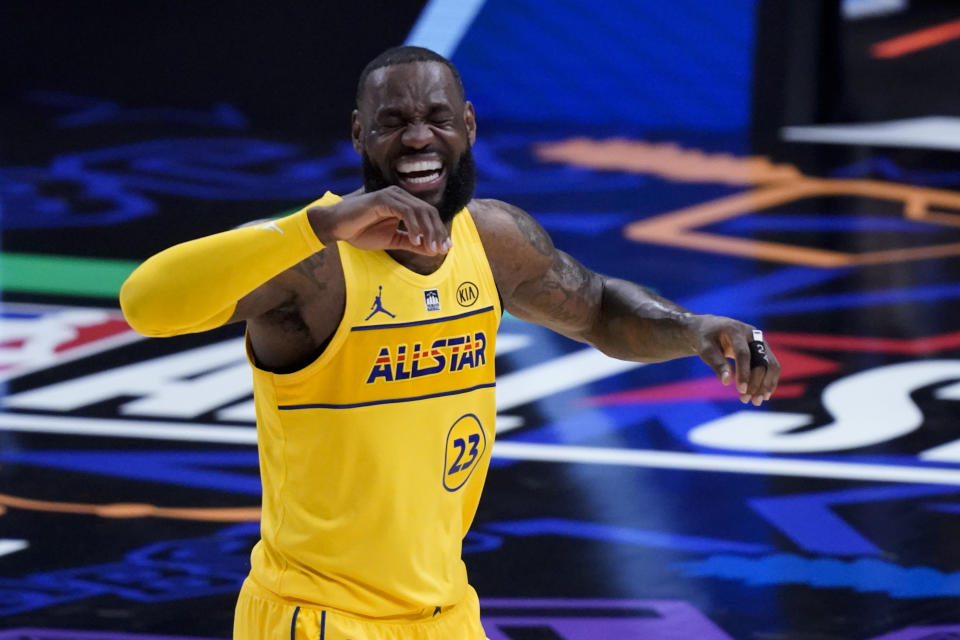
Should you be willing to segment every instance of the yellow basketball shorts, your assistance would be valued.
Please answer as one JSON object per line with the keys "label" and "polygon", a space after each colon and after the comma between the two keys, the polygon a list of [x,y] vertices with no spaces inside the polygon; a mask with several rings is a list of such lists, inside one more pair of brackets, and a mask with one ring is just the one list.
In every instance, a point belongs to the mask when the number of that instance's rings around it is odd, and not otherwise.
{"label": "yellow basketball shorts", "polygon": [[242,586],[235,612],[233,640],[369,640],[487,640],[480,622],[478,597],[472,587],[468,587],[468,593],[463,601],[423,620],[387,622],[351,615],[336,611],[290,604],[264,591],[247,579]]}

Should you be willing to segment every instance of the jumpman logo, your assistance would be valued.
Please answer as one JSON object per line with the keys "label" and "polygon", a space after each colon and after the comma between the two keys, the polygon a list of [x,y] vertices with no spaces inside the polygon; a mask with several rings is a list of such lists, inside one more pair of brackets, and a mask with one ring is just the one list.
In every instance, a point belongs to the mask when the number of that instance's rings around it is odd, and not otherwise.
{"label": "jumpman logo", "polygon": [[382,305],[381,299],[382,295],[382,286],[379,286],[378,294],[376,296],[373,304],[371,307],[372,312],[365,318],[365,322],[366,321],[373,317],[376,313],[381,312],[391,317],[391,318],[395,318],[396,316],[385,309]]}

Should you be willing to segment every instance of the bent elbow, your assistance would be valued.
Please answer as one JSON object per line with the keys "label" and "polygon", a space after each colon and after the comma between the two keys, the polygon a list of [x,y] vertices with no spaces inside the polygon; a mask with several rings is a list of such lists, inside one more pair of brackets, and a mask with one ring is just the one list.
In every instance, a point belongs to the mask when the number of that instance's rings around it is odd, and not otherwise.
{"label": "bent elbow", "polygon": [[124,317],[130,327],[142,335],[149,337],[164,337],[174,335],[164,325],[160,309],[155,308],[155,299],[148,287],[143,286],[138,280],[136,271],[122,284],[119,295],[119,304]]}

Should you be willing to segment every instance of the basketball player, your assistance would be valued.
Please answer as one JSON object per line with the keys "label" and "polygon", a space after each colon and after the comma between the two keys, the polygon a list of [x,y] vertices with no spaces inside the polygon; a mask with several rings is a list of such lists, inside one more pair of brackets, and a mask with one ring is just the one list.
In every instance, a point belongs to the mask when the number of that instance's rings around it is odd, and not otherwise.
{"label": "basketball player", "polygon": [[150,258],[131,275],[121,291],[121,305],[131,326],[147,336],[168,336],[205,330],[245,320],[247,353],[253,371],[263,494],[261,533],[236,609],[234,639],[483,640],[478,603],[461,559],[461,542],[475,514],[494,441],[494,358],[497,327],[503,310],[593,346],[616,358],[648,362],[698,355],[728,384],[735,381],[742,401],[759,405],[774,392],[781,368],[752,327],[732,319],[691,313],[635,284],[596,274],[562,251],[527,213],[502,201],[473,199],[475,116],[453,64],[429,50],[404,46],[379,55],[361,73],[351,137],[363,164],[364,188],[343,197],[330,193],[288,217],[187,242]]}

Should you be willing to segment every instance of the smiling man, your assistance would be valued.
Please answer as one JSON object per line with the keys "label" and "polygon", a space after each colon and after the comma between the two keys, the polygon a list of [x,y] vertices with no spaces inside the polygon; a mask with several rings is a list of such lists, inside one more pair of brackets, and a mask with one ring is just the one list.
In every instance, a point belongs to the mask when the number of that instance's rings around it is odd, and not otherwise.
{"label": "smiling man", "polygon": [[264,224],[237,229],[175,246],[149,259],[132,274],[121,291],[121,305],[131,326],[147,336],[168,336],[206,330],[231,322],[246,321],[248,357],[253,371],[263,492],[261,539],[252,552],[252,568],[237,602],[234,639],[289,637],[331,640],[483,640],[477,595],[468,583],[460,545],[473,519],[485,479],[495,433],[494,358],[497,326],[504,310],[622,359],[649,362],[699,355],[726,384],[736,382],[742,401],[759,405],[774,392],[781,368],[754,328],[729,318],[691,313],[637,285],[594,273],[554,246],[549,236],[527,213],[502,201],[473,199],[476,118],[453,64],[427,49],[401,46],[377,56],[360,75],[351,139],[363,162],[364,188],[342,197],[328,193],[296,214]]}

